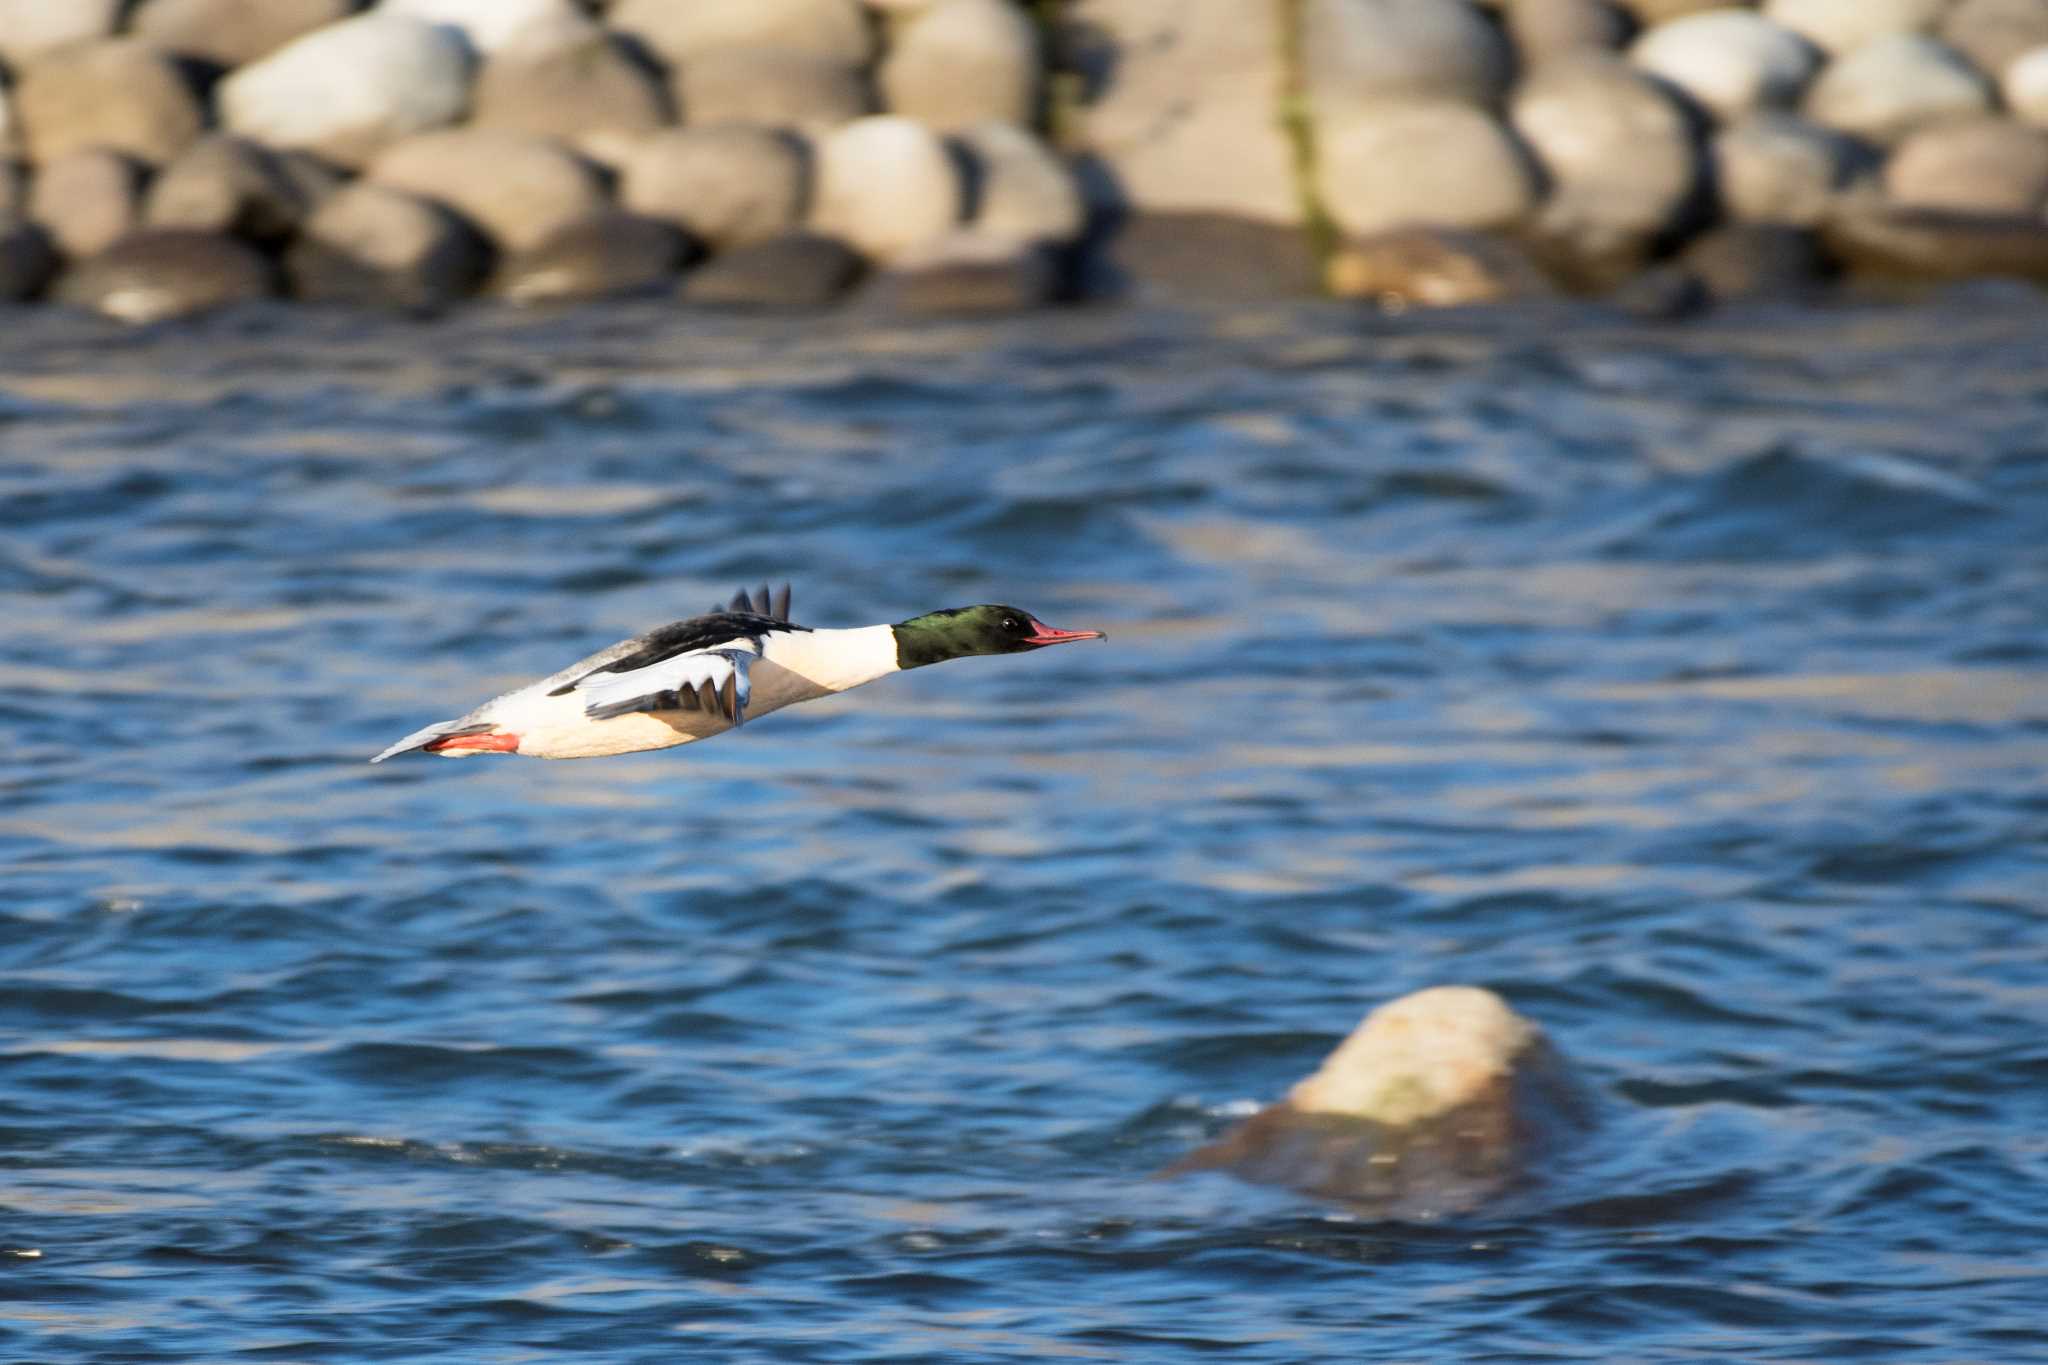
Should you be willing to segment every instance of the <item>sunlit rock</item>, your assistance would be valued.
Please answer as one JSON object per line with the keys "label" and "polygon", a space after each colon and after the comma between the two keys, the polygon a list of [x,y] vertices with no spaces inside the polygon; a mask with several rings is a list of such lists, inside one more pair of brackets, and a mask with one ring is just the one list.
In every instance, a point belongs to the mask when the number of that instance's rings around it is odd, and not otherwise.
{"label": "sunlit rock", "polygon": [[479,235],[454,215],[424,199],[366,181],[354,182],[328,196],[312,213],[286,259],[294,293],[307,300],[432,312],[472,292],[490,264],[488,246]]}
{"label": "sunlit rock", "polygon": [[135,159],[108,149],[90,148],[71,152],[40,165],[30,185],[27,207],[30,217],[46,229],[60,251],[73,258],[95,255],[140,225],[142,189],[148,170]]}
{"label": "sunlit rock", "polygon": [[734,124],[762,125],[822,134],[869,113],[873,106],[873,93],[865,73],[857,66],[828,56],[776,47],[722,49],[682,63],[671,76],[674,101],[684,123],[694,127]]}
{"label": "sunlit rock", "polygon": [[291,236],[309,208],[300,187],[278,157],[262,146],[237,137],[215,134],[194,143],[161,172],[150,186],[144,208],[144,221],[152,227],[175,227],[237,235],[256,242],[279,242]]}
{"label": "sunlit rock", "polygon": [[1338,227],[1350,234],[1370,234],[1415,223],[1465,228],[1491,228],[1516,223],[1530,212],[1537,199],[1537,177],[1529,155],[1507,128],[1488,111],[1463,102],[1432,100],[1353,105],[1321,124],[1318,140],[1318,185],[1323,205]]}
{"label": "sunlit rock", "polygon": [[1508,32],[1519,61],[1526,69],[1569,54],[1618,49],[1628,38],[1634,26],[1626,12],[1607,0],[1508,0],[1503,9]]}
{"label": "sunlit rock", "polygon": [[474,83],[469,123],[475,127],[554,138],[607,165],[619,165],[642,139],[675,121],[670,97],[663,80],[626,50],[620,40],[587,21],[572,25],[527,29],[486,56]]}
{"label": "sunlit rock", "polygon": [[0,0],[0,61],[17,71],[46,51],[90,39],[103,38],[113,33],[123,8],[123,0]]}
{"label": "sunlit rock", "polygon": [[525,304],[572,302],[643,291],[668,284],[697,250],[691,239],[671,222],[608,209],[567,222],[537,244],[504,259],[490,285],[489,292],[511,303]]}
{"label": "sunlit rock", "polygon": [[354,0],[143,0],[130,21],[130,30],[160,50],[230,69],[255,61],[304,34],[346,18],[356,7]]}
{"label": "sunlit rock", "polygon": [[854,0],[651,0],[616,0],[606,16],[611,26],[634,37],[669,64],[684,64],[715,52],[741,48],[773,48],[807,55],[850,66],[862,66],[873,56],[874,38],[871,23]]}
{"label": "sunlit rock", "polygon": [[811,312],[839,302],[865,272],[865,262],[858,252],[836,239],[810,232],[795,232],[744,245],[718,255],[686,276],[681,298],[688,304],[721,310],[775,312]]}
{"label": "sunlit rock", "polygon": [[1989,85],[1958,53],[1932,38],[1902,33],[1875,40],[1831,62],[1811,86],[1803,110],[1812,120],[1882,145],[1894,144],[1916,128],[1942,120],[1989,112],[1995,97]]}
{"label": "sunlit rock", "polygon": [[1934,27],[1951,0],[1767,0],[1762,10],[1765,18],[1806,38],[1828,54],[1842,55],[1873,41],[1905,34],[1925,33]]}
{"label": "sunlit rock", "polygon": [[1326,287],[1336,297],[1361,299],[1387,308],[1472,306],[1546,297],[1556,292],[1554,286],[1516,243],[1500,236],[1436,227],[1409,227],[1344,241],[1333,251],[1325,267]]}
{"label": "sunlit rock", "polygon": [[1902,206],[1964,213],[2036,215],[2048,204],[2048,132],[2006,119],[1987,117],[1936,123],[1912,133],[1897,148],[1884,167],[1884,187],[1891,201]]}
{"label": "sunlit rock", "polygon": [[960,220],[964,195],[958,168],[936,135],[921,123],[886,114],[859,120],[832,134],[818,145],[811,223],[817,231],[843,239],[873,259],[885,260],[942,236]]}
{"label": "sunlit rock", "polygon": [[1818,52],[1803,39],[1753,13],[1740,10],[1718,10],[1686,17],[1648,31],[1631,47],[1630,58],[1636,65],[1676,85],[1719,119],[1733,119],[1765,107],[1785,108],[1795,104],[1818,63]]}
{"label": "sunlit rock", "polygon": [[2017,58],[2038,47],[2048,44],[2048,0],[1960,0],[1944,15],[1935,35],[1965,56],[1979,70],[1994,78],[2002,76]]}
{"label": "sunlit rock", "polygon": [[1086,207],[1079,187],[1069,169],[1038,138],[1011,123],[990,121],[958,131],[953,144],[964,153],[971,180],[972,228],[982,234],[1016,241],[1067,244],[1079,238],[1086,224]]}
{"label": "sunlit rock", "polygon": [[364,172],[370,181],[440,202],[471,221],[504,250],[516,251],[535,246],[561,226],[607,206],[602,179],[592,165],[550,140],[487,129],[462,128],[420,134],[389,147]]}
{"label": "sunlit rock", "polygon": [[1877,160],[1873,151],[1850,136],[1787,114],[1768,113],[1733,124],[1717,133],[1712,143],[1716,182],[1724,212],[1738,222],[1813,227],[1827,217],[1838,199],[1861,176],[1868,176]]}
{"label": "sunlit rock", "polygon": [[1306,93],[1318,120],[1336,116],[1355,106],[1390,100],[1450,100],[1485,105],[1498,102],[1513,71],[1513,57],[1499,31],[1464,0],[1307,0],[1301,12],[1301,53]]}
{"label": "sunlit rock", "polygon": [[716,250],[773,237],[796,227],[803,210],[808,182],[808,157],[802,142],[786,134],[757,126],[736,124],[712,127],[669,129],[642,140],[623,161],[618,189],[621,204],[633,212],[670,221]]}
{"label": "sunlit rock", "polygon": [[885,106],[892,112],[916,118],[945,132],[993,120],[1028,126],[1036,107],[1041,64],[1036,30],[1021,8],[1009,0],[939,0],[909,21],[895,37],[877,75]]}
{"label": "sunlit rock", "polygon": [[19,73],[11,99],[28,159],[39,164],[88,147],[125,153],[153,165],[169,160],[200,134],[204,112],[199,98],[174,60],[135,39],[114,38],[78,44],[40,54]]}

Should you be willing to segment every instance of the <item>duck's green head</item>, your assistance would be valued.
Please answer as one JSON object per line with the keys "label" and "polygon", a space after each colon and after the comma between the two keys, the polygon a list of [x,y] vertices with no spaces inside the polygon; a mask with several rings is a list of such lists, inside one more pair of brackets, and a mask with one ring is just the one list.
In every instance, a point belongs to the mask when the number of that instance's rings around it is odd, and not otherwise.
{"label": "duck's green head", "polygon": [[985,604],[934,612],[894,625],[899,668],[907,669],[960,657],[1016,653],[1073,641],[1107,638],[1102,632],[1089,630],[1071,631],[1051,627],[1021,609],[999,604]]}

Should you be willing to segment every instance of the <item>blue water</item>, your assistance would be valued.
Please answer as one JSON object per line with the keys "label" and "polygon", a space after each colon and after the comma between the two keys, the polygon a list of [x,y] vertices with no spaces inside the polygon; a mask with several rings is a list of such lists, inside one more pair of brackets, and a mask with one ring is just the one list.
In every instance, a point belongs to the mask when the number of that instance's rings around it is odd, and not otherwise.
{"label": "blue water", "polygon": [[[44,312],[10,320],[0,362],[0,1359],[26,1361],[606,1361],[2048,1359],[2048,313],[1994,296],[1929,309],[1735,318],[1661,332],[1579,315],[1376,323],[1321,307],[1210,314],[1135,309],[973,326],[705,321],[649,305],[554,317],[480,312],[425,326],[276,310],[134,335]],[[1605,1120],[1587,1145],[1484,1214],[1395,1222],[1214,1176],[1152,1178],[1302,1076],[1376,1002],[1446,981],[1490,985],[1546,1027],[1595,1092]],[[685,750],[592,762],[362,760],[405,731],[763,578],[794,582],[799,620],[846,626],[994,599],[1112,642],[924,669]]]}

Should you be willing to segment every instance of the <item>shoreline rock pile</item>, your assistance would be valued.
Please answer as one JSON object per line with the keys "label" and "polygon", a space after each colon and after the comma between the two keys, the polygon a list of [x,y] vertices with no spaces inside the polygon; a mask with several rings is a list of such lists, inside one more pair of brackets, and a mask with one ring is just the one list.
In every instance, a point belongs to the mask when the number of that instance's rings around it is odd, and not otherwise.
{"label": "shoreline rock pile", "polygon": [[1835,272],[1913,282],[1992,274],[2048,282],[2048,0],[614,0],[0,0],[0,301],[47,297],[138,322],[273,294],[432,311],[474,294],[527,304],[669,288],[698,306],[813,310],[855,293],[908,312],[994,312],[1154,285],[1212,295],[1326,292],[1407,307],[1497,302],[1571,291],[1648,298],[1808,295]]}

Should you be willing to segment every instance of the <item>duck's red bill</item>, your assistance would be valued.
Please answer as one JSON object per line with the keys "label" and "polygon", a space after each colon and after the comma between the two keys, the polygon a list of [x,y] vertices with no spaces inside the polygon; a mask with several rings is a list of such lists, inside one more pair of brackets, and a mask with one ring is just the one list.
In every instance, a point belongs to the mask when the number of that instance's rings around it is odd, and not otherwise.
{"label": "duck's red bill", "polygon": [[1034,634],[1025,638],[1024,643],[1033,646],[1045,646],[1076,641],[1108,638],[1103,632],[1090,630],[1070,631],[1049,626],[1035,618],[1029,618]]}

